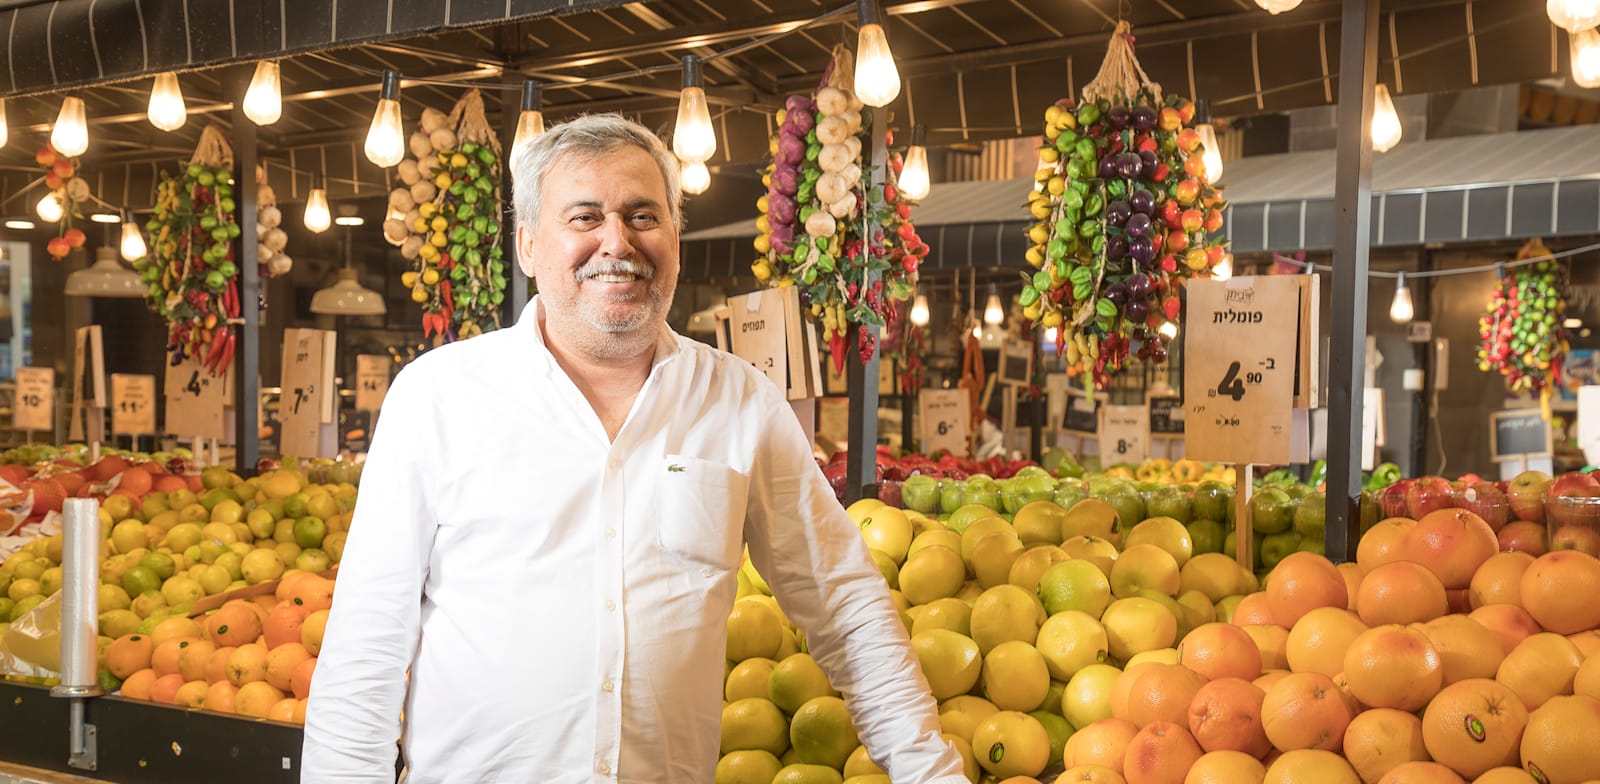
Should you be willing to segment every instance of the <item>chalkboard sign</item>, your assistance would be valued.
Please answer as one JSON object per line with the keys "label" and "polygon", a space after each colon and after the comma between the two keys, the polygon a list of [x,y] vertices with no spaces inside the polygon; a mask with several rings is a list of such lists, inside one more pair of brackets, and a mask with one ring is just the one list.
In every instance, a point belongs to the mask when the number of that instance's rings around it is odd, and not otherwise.
{"label": "chalkboard sign", "polygon": [[1543,418],[1539,409],[1529,408],[1497,412],[1490,415],[1491,459],[1497,462],[1522,459],[1546,458],[1552,456],[1552,446],[1549,422]]}
{"label": "chalkboard sign", "polygon": [[1183,437],[1185,430],[1182,401],[1179,396],[1151,396],[1148,401],[1150,434],[1154,437],[1168,436],[1175,437]]}
{"label": "chalkboard sign", "polygon": [[1032,370],[1033,358],[1032,345],[1025,341],[1006,340],[1001,348],[997,375],[1000,383],[1010,385],[1027,386],[1032,384]]}
{"label": "chalkboard sign", "polygon": [[1086,434],[1095,434],[1098,430],[1100,417],[1099,413],[1102,402],[1099,398],[1090,403],[1089,398],[1069,390],[1061,420],[1062,430]]}

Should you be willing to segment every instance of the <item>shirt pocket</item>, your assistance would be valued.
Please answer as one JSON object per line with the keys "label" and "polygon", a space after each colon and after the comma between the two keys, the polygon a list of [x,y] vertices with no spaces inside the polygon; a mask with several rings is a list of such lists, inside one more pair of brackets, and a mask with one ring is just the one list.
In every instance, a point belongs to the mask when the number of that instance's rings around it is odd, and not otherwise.
{"label": "shirt pocket", "polygon": [[667,455],[664,461],[660,492],[658,539],[663,548],[687,560],[722,571],[737,569],[742,553],[743,532],[748,492],[748,478],[726,464],[680,455]]}

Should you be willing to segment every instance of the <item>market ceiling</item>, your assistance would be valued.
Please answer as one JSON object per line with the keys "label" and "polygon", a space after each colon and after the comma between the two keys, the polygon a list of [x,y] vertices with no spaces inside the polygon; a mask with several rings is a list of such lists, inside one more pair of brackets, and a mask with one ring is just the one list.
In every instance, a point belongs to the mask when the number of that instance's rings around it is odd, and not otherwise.
{"label": "market ceiling", "polygon": [[[615,0],[221,0],[201,3],[160,0],[0,0],[0,29],[7,36],[0,83],[12,139],[0,153],[0,198],[9,197],[36,173],[31,160],[67,92],[86,100],[92,137],[85,170],[98,173],[97,193],[139,208],[157,164],[188,157],[206,123],[232,124],[231,101],[241,94],[255,60],[280,57],[285,98],[284,118],[261,133],[264,157],[277,166],[275,187],[293,170],[328,172],[332,196],[382,192],[387,178],[358,152],[386,68],[406,76],[401,102],[408,120],[430,106],[447,111],[464,88],[416,81],[428,79],[483,83],[492,121],[504,101],[514,109],[523,77],[543,83],[546,115],[555,120],[582,112],[619,111],[670,132],[681,77],[671,67],[687,54],[707,55],[781,32],[781,38],[708,63],[704,73],[720,140],[715,164],[756,162],[766,154],[771,112],[786,95],[815,87],[833,44],[855,41],[854,10],[802,29],[808,21],[848,3],[815,0],[688,0],[622,3]],[[933,146],[1035,133],[1042,106],[1077,92],[1099,67],[1108,34],[1119,17],[1131,20],[1143,67],[1168,90],[1208,99],[1220,116],[1239,116],[1333,103],[1337,94],[1340,1],[1309,0],[1292,12],[1272,17],[1249,0],[882,0],[887,27],[905,86],[891,110],[897,126],[926,125]],[[1380,75],[1397,94],[1425,93],[1559,76],[1565,69],[1565,41],[1531,0],[1390,0],[1381,4]],[[187,125],[172,133],[157,130],[144,119],[152,75],[177,70],[190,113]],[[306,175],[289,179],[281,195],[293,200],[310,182]],[[658,72],[597,83],[595,77],[653,68]]]}

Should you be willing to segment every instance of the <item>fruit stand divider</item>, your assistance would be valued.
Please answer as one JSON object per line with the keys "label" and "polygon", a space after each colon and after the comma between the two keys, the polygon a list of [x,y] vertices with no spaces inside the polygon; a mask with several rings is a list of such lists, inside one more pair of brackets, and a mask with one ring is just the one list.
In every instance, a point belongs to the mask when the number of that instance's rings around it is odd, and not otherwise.
{"label": "fruit stand divider", "polygon": [[[260,349],[260,279],[257,258],[257,192],[255,174],[258,158],[256,123],[244,115],[243,100],[235,102],[232,114],[236,159],[235,180],[241,232],[235,243],[235,257],[239,259],[240,285],[241,342],[238,365],[227,371],[237,373],[234,386],[236,465],[237,471],[254,473],[260,453],[258,417]],[[253,75],[253,67],[241,66],[235,70],[237,94],[243,95]]]}
{"label": "fruit stand divider", "polygon": [[[878,420],[878,383],[881,354],[879,327],[868,324],[859,324],[854,327],[846,342],[847,359],[848,433],[846,504],[868,497],[877,498],[876,467]],[[887,127],[888,110],[874,106],[871,110],[871,132],[872,142],[869,191],[881,191],[887,179],[887,143],[884,135]],[[883,227],[867,223],[863,237],[863,254],[870,253],[874,238],[882,233]],[[858,350],[859,332],[864,331],[870,336],[875,349],[865,361]],[[881,276],[880,272],[868,271],[862,283],[863,295]]]}

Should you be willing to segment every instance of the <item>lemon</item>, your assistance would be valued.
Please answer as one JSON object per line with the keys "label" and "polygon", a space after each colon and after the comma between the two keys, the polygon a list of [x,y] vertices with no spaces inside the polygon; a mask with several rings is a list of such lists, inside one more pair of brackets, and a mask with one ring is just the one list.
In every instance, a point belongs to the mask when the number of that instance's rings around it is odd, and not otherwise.
{"label": "lemon", "polygon": [[1109,651],[1109,641],[1105,630],[1099,621],[1085,612],[1074,610],[1067,610],[1050,616],[1040,628],[1035,644],[1045,661],[1052,678],[1067,681],[1083,668],[1106,661]]}
{"label": "lemon", "polygon": [[963,694],[947,700],[939,706],[940,720],[942,732],[961,738],[969,743],[973,733],[979,723],[998,712],[998,708],[988,700],[977,696]]}
{"label": "lemon", "polygon": [[42,591],[42,586],[39,580],[32,578],[19,578],[13,580],[8,589],[7,595],[13,602],[20,602],[27,598],[40,595]]}
{"label": "lemon", "polygon": [[102,584],[97,588],[99,608],[102,614],[114,610],[125,610],[131,608],[131,598],[128,592],[120,585]]}
{"label": "lemon", "polygon": [[[113,528],[111,534],[111,539],[114,550],[119,553],[126,554],[138,548],[148,547],[148,536],[144,529],[144,523],[130,518],[117,523]],[[17,571],[18,575],[23,574],[20,566]]]}
{"label": "lemon", "polygon": [[1038,776],[1049,762],[1051,744],[1049,735],[1039,721],[1024,713],[1013,711],[1002,711],[986,719],[975,729],[972,744],[974,754],[985,771],[1001,779],[1017,776]]}
{"label": "lemon", "polygon": [[722,711],[720,750],[723,754],[744,750],[762,750],[774,756],[780,755],[789,748],[788,724],[779,708],[769,700],[762,698],[746,698],[728,704]]}
{"label": "lemon", "polygon": [[982,668],[981,653],[976,643],[970,638],[949,630],[935,628],[912,635],[911,644],[934,698],[942,701],[968,692],[978,681]]}
{"label": "lemon", "polygon": [[169,606],[175,606],[193,602],[206,595],[206,591],[199,581],[187,575],[179,575],[166,580],[162,586],[161,591]]}
{"label": "lemon", "polygon": [[243,578],[248,584],[253,585],[280,577],[286,568],[285,561],[276,550],[269,549],[254,549],[248,555],[244,556],[241,562],[241,571]]}
{"label": "lemon", "polygon": [[999,644],[984,657],[981,673],[981,682],[985,696],[998,708],[1009,711],[1033,711],[1042,705],[1049,690],[1051,676],[1043,656],[1028,642],[1013,640]]}

